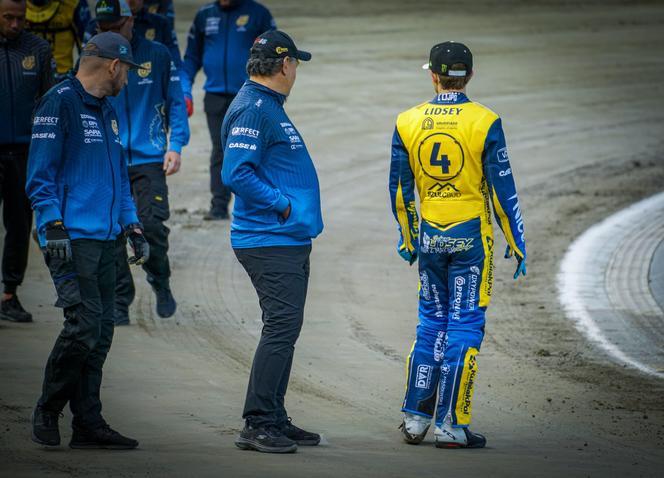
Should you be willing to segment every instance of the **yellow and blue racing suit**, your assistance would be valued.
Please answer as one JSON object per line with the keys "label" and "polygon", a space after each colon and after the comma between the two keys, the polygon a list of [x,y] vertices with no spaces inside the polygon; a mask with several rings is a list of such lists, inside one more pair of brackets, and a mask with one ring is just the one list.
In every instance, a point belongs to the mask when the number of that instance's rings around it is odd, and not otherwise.
{"label": "yellow and blue racing suit", "polygon": [[[432,418],[436,409],[436,424],[440,427],[448,414],[454,427],[466,427],[470,424],[473,387],[477,372],[476,358],[484,335],[485,313],[490,300],[493,281],[493,236],[490,205],[510,247],[520,259],[526,256],[522,218],[500,118],[486,107],[470,100],[460,91],[437,94],[432,100],[399,114],[393,136],[390,172],[391,206],[401,234],[397,250],[404,258],[419,258],[419,323],[415,340],[407,361],[407,386],[402,411]],[[416,187],[419,195],[422,220],[420,226],[414,192]]]}

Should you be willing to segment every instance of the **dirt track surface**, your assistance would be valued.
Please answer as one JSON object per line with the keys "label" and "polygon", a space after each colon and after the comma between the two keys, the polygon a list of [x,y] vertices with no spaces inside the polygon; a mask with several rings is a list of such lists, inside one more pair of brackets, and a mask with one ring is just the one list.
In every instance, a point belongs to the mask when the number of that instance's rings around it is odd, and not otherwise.
{"label": "dirt track surface", "polygon": [[[61,323],[60,312],[52,307],[53,290],[38,251],[33,249],[27,280],[20,292],[24,305],[36,315],[34,325],[0,323],[0,476],[357,476],[432,476],[457,472],[478,476],[654,476],[664,467],[664,384],[617,366],[585,342],[559,309],[555,281],[559,262],[572,239],[600,219],[664,186],[664,62],[664,7],[654,2],[637,5],[603,1],[579,7],[571,2],[511,3],[475,3],[471,10],[446,12],[435,2],[418,2],[417,10],[399,1],[327,2],[267,1],[278,21],[315,59],[302,67],[287,109],[311,150],[321,178],[325,232],[315,243],[305,325],[297,347],[287,406],[297,425],[323,432],[327,445],[301,449],[294,456],[270,456],[236,450],[232,440],[238,431],[249,366],[261,328],[256,295],[229,247],[228,224],[206,224],[201,218],[207,204],[209,142],[202,107],[202,92],[197,93],[191,145],[185,150],[183,171],[171,180],[173,288],[180,305],[175,319],[157,319],[151,292],[137,272],[138,297],[132,310],[133,327],[118,328],[105,370],[103,393],[104,415],[114,427],[141,440],[136,452],[76,452],[68,449],[46,450],[29,442],[29,413],[38,396],[45,361]],[[476,74],[468,94],[502,115],[527,227],[528,275],[524,282],[512,282],[513,265],[497,257],[496,282],[480,359],[473,427],[488,436],[488,449],[451,452],[434,448],[430,440],[417,447],[402,444],[397,428],[403,395],[405,358],[416,329],[417,274],[395,254],[396,228],[390,212],[387,185],[390,139],[397,113],[433,95],[426,73],[420,69],[432,44],[449,38],[464,41],[475,53]],[[178,29],[184,33],[195,10],[177,1]],[[60,423],[65,445],[69,440],[68,411]],[[497,232],[496,251],[505,244]]]}

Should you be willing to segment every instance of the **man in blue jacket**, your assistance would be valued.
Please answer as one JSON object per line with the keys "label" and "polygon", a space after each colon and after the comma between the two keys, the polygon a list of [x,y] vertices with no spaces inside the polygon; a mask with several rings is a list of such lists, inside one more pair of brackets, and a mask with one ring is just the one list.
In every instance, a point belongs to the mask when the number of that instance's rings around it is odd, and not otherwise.
{"label": "man in blue jacket", "polygon": [[256,38],[247,66],[249,77],[231,105],[222,127],[222,144],[226,153],[222,172],[224,181],[236,195],[231,230],[231,243],[237,258],[247,272],[259,297],[264,325],[252,366],[243,415],[245,427],[236,441],[237,447],[265,452],[281,453],[294,452],[298,445],[317,445],[321,439],[318,434],[304,431],[292,424],[283,405],[290,375],[295,343],[301,330],[309,275],[309,260],[312,239],[318,236],[323,230],[319,185],[314,164],[299,133],[285,112],[283,105],[293,86],[299,61],[310,61],[311,54],[297,49],[291,38],[281,31],[269,31]]}
{"label": "man in blue jacket", "polygon": [[115,33],[103,33],[92,38],[83,50],[78,72],[51,89],[38,104],[34,115],[26,190],[35,211],[39,240],[57,292],[56,306],[63,308],[65,321],[47,362],[41,395],[32,416],[32,440],[42,445],[55,446],[61,444],[57,418],[68,401],[73,415],[70,448],[135,448],[139,442],[123,436],[109,427],[101,414],[100,391],[103,365],[112,342],[115,280],[115,240],[125,231],[135,252],[130,262],[140,264],[149,257],[149,248],[143,236],[131,195],[117,117],[106,96],[116,96],[126,83],[128,69],[134,66],[130,43]]}
{"label": "man in blue jacket", "polygon": [[218,0],[203,6],[198,12],[189,31],[187,48],[184,58],[182,81],[189,114],[193,114],[192,86],[197,73],[202,66],[206,76],[204,105],[212,146],[210,162],[210,188],[212,195],[210,211],[204,218],[208,220],[228,219],[228,209],[231,193],[221,180],[221,172],[223,160],[223,151],[220,147],[220,133],[221,125],[227,110],[233,99],[247,78],[245,68],[254,39],[263,32],[276,28],[275,21],[267,8],[252,0]]}
{"label": "man in blue jacket", "polygon": [[[171,317],[176,311],[176,302],[170,290],[170,267],[167,253],[169,229],[164,223],[169,217],[167,176],[179,172],[182,147],[189,142],[189,126],[179,76],[166,48],[161,44],[147,40],[132,33],[133,17],[124,0],[105,0],[106,5],[112,5],[113,9],[95,11],[101,31],[114,31],[121,34],[131,42],[135,61],[147,68],[129,72],[127,85],[118,96],[110,100],[118,116],[121,140],[126,152],[132,192],[151,252],[150,259],[142,266],[147,274],[147,279],[155,292],[157,313],[161,317]],[[125,240],[121,237],[118,241],[116,303],[114,318],[116,325],[129,325],[128,309],[135,295],[134,283],[128,266]]]}
{"label": "man in blue jacket", "polygon": [[32,112],[38,100],[53,84],[55,67],[49,44],[44,40],[24,30],[26,11],[26,0],[0,0],[0,88],[0,116],[4,124],[0,131],[0,203],[4,202],[3,213],[5,232],[2,260],[2,279],[4,286],[0,311],[0,319],[18,322],[32,322],[32,315],[24,310],[16,294],[18,287],[23,281],[27,265],[32,215],[30,204],[25,192],[26,169],[32,122]]}

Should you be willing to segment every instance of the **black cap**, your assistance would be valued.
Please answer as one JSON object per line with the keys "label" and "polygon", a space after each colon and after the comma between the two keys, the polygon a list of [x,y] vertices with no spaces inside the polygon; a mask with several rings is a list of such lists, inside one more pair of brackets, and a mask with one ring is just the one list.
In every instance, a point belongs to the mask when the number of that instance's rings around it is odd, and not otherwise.
{"label": "black cap", "polygon": [[123,18],[133,16],[130,8],[125,0],[99,0],[95,7],[95,20],[103,22],[115,22],[119,21]]}
{"label": "black cap", "polygon": [[270,58],[280,58],[291,57],[303,61],[310,61],[312,54],[298,49],[290,36],[283,32],[278,30],[270,30],[257,37],[251,49],[251,56],[262,56]]}
{"label": "black cap", "polygon": [[113,60],[117,59],[133,68],[146,69],[133,62],[132,48],[128,40],[120,34],[112,32],[103,32],[94,36],[89,40],[81,53],[81,56],[95,56]]}
{"label": "black cap", "polygon": [[[445,76],[454,77],[464,77],[468,76],[472,73],[473,63],[472,54],[469,48],[464,45],[464,44],[452,41],[448,41],[433,46],[430,52],[430,58],[428,64],[423,65],[422,69],[428,69],[435,73]],[[457,63],[463,64],[468,68],[465,70],[451,70],[452,65]]]}

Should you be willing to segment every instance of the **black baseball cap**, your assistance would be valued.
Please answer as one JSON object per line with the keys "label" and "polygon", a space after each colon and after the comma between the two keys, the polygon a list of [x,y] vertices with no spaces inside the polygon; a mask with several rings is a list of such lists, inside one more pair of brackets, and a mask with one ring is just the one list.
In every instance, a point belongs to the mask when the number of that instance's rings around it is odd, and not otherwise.
{"label": "black baseball cap", "polygon": [[133,69],[146,69],[133,62],[132,48],[128,40],[120,34],[112,32],[103,32],[94,36],[89,40],[81,53],[81,56],[95,56],[113,60],[117,59],[124,63],[128,64]]}
{"label": "black baseball cap", "polygon": [[95,7],[95,20],[103,22],[115,22],[119,21],[123,18],[133,16],[130,8],[125,0],[98,0],[98,1]]}
{"label": "black baseball cap", "polygon": [[304,51],[298,49],[290,36],[282,31],[276,30],[270,30],[258,36],[254,42],[251,51],[251,56],[263,56],[269,58],[280,58],[291,57],[303,61],[309,61],[312,57],[311,53]]}
{"label": "black baseball cap", "polygon": [[[464,77],[468,76],[472,73],[473,65],[472,53],[468,47],[461,43],[451,41],[447,41],[433,46],[430,52],[429,62],[421,67],[424,69],[428,69],[435,73],[445,76],[452,77]],[[457,63],[463,64],[468,68],[465,70],[451,70],[452,65]]]}

